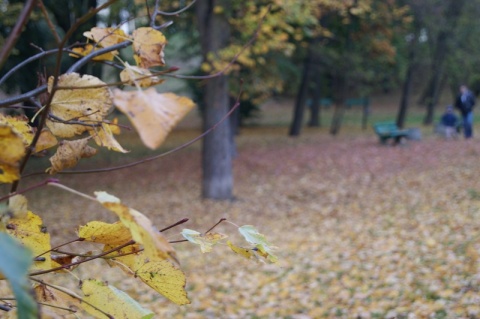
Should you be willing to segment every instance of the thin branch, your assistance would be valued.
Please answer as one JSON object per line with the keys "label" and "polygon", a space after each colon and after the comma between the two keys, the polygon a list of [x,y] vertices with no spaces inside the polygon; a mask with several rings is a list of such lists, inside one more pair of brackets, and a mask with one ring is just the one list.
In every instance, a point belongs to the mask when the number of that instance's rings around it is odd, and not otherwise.
{"label": "thin branch", "polygon": [[131,240],[126,243],[118,246],[105,252],[89,257],[83,260],[81,260],[50,269],[46,270],[39,271],[29,274],[29,276],[36,276],[61,270],[69,268],[92,260],[97,259],[119,250],[125,247],[136,244],[134,240]]}
{"label": "thin branch", "polygon": [[187,218],[185,218],[177,222],[176,223],[166,227],[160,230],[159,231],[159,232],[163,232],[177,226],[182,224],[188,221],[189,219]]}
{"label": "thin branch", "polygon": [[47,85],[42,85],[26,93],[22,94],[9,98],[0,101],[0,107],[5,107],[10,105],[28,100],[33,97],[46,91],[47,91]]}
{"label": "thin branch", "polygon": [[114,319],[114,317],[89,302],[86,301],[79,296],[66,290],[61,287],[55,286],[38,279],[32,278],[29,279],[31,280],[59,291],[73,298],[78,300],[82,303],[84,303],[88,305],[94,309],[100,312],[106,316],[111,319]]}
{"label": "thin branch", "polygon": [[0,51],[0,70],[7,60],[7,59],[14,47],[22,32],[23,27],[27,24],[27,22],[36,3],[36,0],[27,0],[19,17],[12,31]]}
{"label": "thin branch", "polygon": [[[23,67],[29,63],[46,56],[54,54],[58,52],[58,49],[51,49],[53,50],[43,51],[23,61],[16,65],[5,74],[0,80],[0,85],[4,83],[7,79],[19,69]],[[68,52],[68,48],[67,50],[66,48],[64,52]]]}
{"label": "thin branch", "polygon": [[4,305],[0,305],[0,310],[8,312],[12,310],[14,308]]}
{"label": "thin branch", "polygon": [[55,28],[55,27],[49,16],[47,11],[44,5],[42,0],[39,0],[38,3],[38,8],[39,6],[45,19],[58,45],[61,41],[61,39]]}
{"label": "thin branch", "polygon": [[61,244],[46,251],[35,257],[36,258],[37,258],[52,251],[57,251],[59,247],[60,248],[69,244],[71,244],[75,242],[79,242],[84,241],[84,238],[76,238],[76,239],[69,241],[65,243]]}
{"label": "thin branch", "polygon": [[221,223],[227,220],[226,218],[221,218],[217,223],[204,233],[205,234],[209,233],[211,231]]}
{"label": "thin branch", "polygon": [[49,179],[22,190],[14,192],[0,198],[0,202],[1,202],[10,198],[16,195],[23,194],[32,190],[48,185],[52,183],[57,183],[60,181],[57,179],[49,178]]}
{"label": "thin branch", "polygon": [[173,12],[168,12],[160,11],[158,8],[158,0],[157,3],[155,6],[155,10],[153,14],[154,18],[152,20],[153,22],[157,15],[172,16],[178,15],[178,14],[182,13],[187,10],[196,3],[197,0],[193,0],[191,3],[181,9],[178,10]]}
{"label": "thin branch", "polygon": [[74,72],[89,62],[95,57],[115,50],[124,48],[130,46],[133,42],[129,40],[111,46],[93,51],[89,54],[85,56],[72,65],[66,72],[66,73],[70,73]]}
{"label": "thin branch", "polygon": [[[181,145],[169,151],[150,157],[137,161],[128,164],[112,167],[103,168],[99,169],[83,170],[73,171],[64,171],[57,173],[60,174],[66,175],[69,174],[80,174],[97,173],[108,172],[128,168],[136,166],[142,164],[164,157],[181,150],[186,148],[204,137],[214,130],[222,123],[239,107],[240,103],[236,101],[236,103],[232,108],[221,120],[206,131],[188,142]],[[34,174],[30,174],[27,176],[37,175],[36,173]],[[43,172],[39,174],[43,174]]]}

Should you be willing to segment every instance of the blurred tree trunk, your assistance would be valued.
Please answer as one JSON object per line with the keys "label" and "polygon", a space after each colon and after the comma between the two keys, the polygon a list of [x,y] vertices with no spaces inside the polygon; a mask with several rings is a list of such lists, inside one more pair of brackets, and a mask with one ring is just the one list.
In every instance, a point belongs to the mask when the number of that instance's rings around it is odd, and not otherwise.
{"label": "blurred tree trunk", "polygon": [[413,73],[416,66],[415,55],[416,57],[417,42],[417,38],[418,34],[415,32],[412,38],[409,43],[408,62],[408,66],[407,70],[403,84],[401,100],[396,122],[396,123],[399,128],[403,128],[405,124],[406,117],[409,104],[409,100],[411,92],[413,76]]}
{"label": "blurred tree trunk", "polygon": [[[233,185],[232,158],[232,142],[231,121],[226,120],[203,139],[202,152],[202,167],[203,171],[202,184],[202,197],[221,200],[232,199]],[[216,54],[220,50],[228,45],[230,33],[227,17],[223,14],[214,13],[214,7],[219,6],[226,8],[228,1],[202,0],[195,4],[197,24],[200,35],[203,56],[205,62],[209,53]],[[204,99],[205,109],[203,115],[203,126],[205,130],[213,126],[223,118],[229,110],[228,77],[223,75],[207,80],[204,89]]]}
{"label": "blurred tree trunk", "polygon": [[346,91],[347,85],[345,75],[340,75],[340,78],[336,79],[337,84],[336,86],[338,90],[336,95],[336,99],[334,101],[334,113],[332,117],[332,120],[330,128],[330,135],[336,135],[339,133],[341,126],[343,117],[345,110]]}
{"label": "blurred tree trunk", "polygon": [[305,107],[307,99],[308,94],[309,86],[311,79],[314,54],[313,45],[311,42],[307,50],[307,54],[304,60],[304,66],[300,86],[298,91],[294,108],[293,113],[293,117],[289,133],[290,136],[299,136],[301,131],[303,120]]}
{"label": "blurred tree trunk", "polygon": [[312,102],[310,106],[311,107],[310,114],[310,120],[308,124],[311,127],[321,127],[321,117],[320,119],[321,112],[321,105],[320,101],[321,97],[321,87],[322,75],[319,70],[315,70],[312,92],[311,97],[312,95]]}
{"label": "blurred tree trunk", "polygon": [[445,12],[446,16],[446,25],[442,27],[437,36],[434,54],[432,61],[432,70],[424,96],[423,102],[427,104],[427,110],[423,123],[428,125],[433,123],[435,108],[438,102],[444,77],[445,62],[449,54],[454,48],[452,47],[451,40],[454,36],[456,27],[461,17],[466,0],[450,0],[447,8]]}

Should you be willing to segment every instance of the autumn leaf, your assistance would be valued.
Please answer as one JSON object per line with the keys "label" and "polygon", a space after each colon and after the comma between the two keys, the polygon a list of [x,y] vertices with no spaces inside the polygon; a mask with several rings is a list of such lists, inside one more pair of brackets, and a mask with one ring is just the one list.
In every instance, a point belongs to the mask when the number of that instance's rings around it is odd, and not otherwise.
{"label": "autumn leaf", "polygon": [[165,81],[160,79],[156,76],[152,76],[152,73],[147,69],[134,66],[130,66],[127,62],[125,68],[125,69],[120,72],[120,80],[126,84],[133,85],[137,85],[140,87],[144,88],[159,84]]}
{"label": "autumn leaf", "polygon": [[30,211],[28,211],[25,217],[14,217],[9,220],[6,228],[8,233],[17,239],[20,243],[26,247],[32,252],[34,256],[42,255],[43,259],[34,262],[31,270],[46,270],[51,269],[51,260],[50,253],[42,254],[51,250],[50,241],[50,235],[44,226],[41,218]]}
{"label": "autumn leaf", "polygon": [[[93,51],[96,51],[100,49],[95,47],[91,44],[87,44],[85,45],[86,46],[73,48],[72,51],[76,53],[77,54],[71,53],[69,53],[69,56],[77,58],[80,56],[85,56],[89,54]],[[118,51],[114,51],[108,52],[94,57],[94,58],[91,59],[94,61],[112,61],[114,58],[117,53],[118,55]]]}
{"label": "autumn leaf", "polygon": [[23,157],[25,153],[25,148],[24,143],[21,136],[15,132],[15,130],[11,127],[9,125],[0,123],[0,183],[11,183],[19,179],[19,162]]}
{"label": "autumn leaf", "polygon": [[95,42],[100,46],[104,48],[123,42],[130,38],[124,33],[124,31],[118,28],[114,28],[110,27],[106,28],[94,27],[89,31],[84,32],[83,35],[89,39]]}
{"label": "autumn leaf", "polygon": [[[55,136],[66,138],[81,134],[92,128],[87,125],[97,125],[101,123],[109,112],[112,106],[112,101],[110,92],[106,84],[99,79],[93,76],[87,75],[82,76],[76,73],[70,73],[59,76],[58,81],[58,86],[69,87],[73,87],[70,89],[60,89],[56,91],[51,104],[51,115],[46,122],[47,126]],[[53,77],[50,77],[48,83],[48,93],[52,92]],[[85,86],[99,85],[104,87],[90,88],[81,89]],[[73,121],[76,123],[68,123],[68,121]]]}
{"label": "autumn leaf", "polygon": [[45,305],[52,305],[53,307],[46,306],[42,307],[42,317],[53,318],[57,318],[59,315],[64,316],[70,313],[78,313],[83,307],[81,301],[81,297],[65,288],[63,287],[60,289],[68,292],[68,294],[59,290],[53,289],[55,288],[50,288],[43,284],[36,284],[33,288],[37,301]]}
{"label": "autumn leaf", "polygon": [[156,149],[163,143],[166,137],[172,129],[195,105],[189,98],[178,96],[172,93],[157,93],[153,87],[144,91],[135,91],[125,92],[118,89],[114,90],[114,103],[129,119],[139,133],[144,144],[151,149]]}
{"label": "autumn leaf", "polygon": [[92,305],[106,313],[112,318],[121,319],[148,319],[153,317],[154,315],[150,310],[145,309],[137,302],[124,292],[104,282],[93,279],[89,279],[81,281],[81,289],[84,295],[82,300],[88,303],[83,303],[83,308],[89,313],[97,318],[105,318],[105,314],[90,306]]}
{"label": "autumn leaf", "polygon": [[33,129],[28,123],[28,118],[25,116],[18,116],[14,117],[10,116],[6,116],[0,113],[0,124],[5,124],[11,127],[14,131],[16,133],[21,137],[24,144],[26,146],[30,145],[33,139],[34,133]]}
{"label": "autumn leaf", "polygon": [[87,145],[89,138],[80,139],[69,141],[65,140],[60,142],[60,144],[55,154],[50,158],[51,167],[46,170],[50,174],[54,174],[63,170],[69,168],[76,166],[78,162],[81,158],[86,158],[96,155],[97,150]]}
{"label": "autumn leaf", "polygon": [[111,125],[106,123],[102,123],[101,127],[96,127],[88,131],[93,138],[97,145],[108,148],[107,149],[123,153],[129,152],[123,148],[114,137],[111,129]]}
{"label": "autumn leaf", "polygon": [[184,238],[191,242],[200,246],[202,253],[211,252],[214,244],[215,245],[221,240],[228,237],[226,235],[218,233],[208,233],[204,235],[196,231],[189,229],[183,229],[181,233]]}
{"label": "autumn leaf", "polygon": [[273,246],[267,241],[265,236],[257,231],[253,226],[249,225],[245,225],[238,228],[239,231],[249,243],[253,244],[258,250],[261,256],[267,258],[269,261],[274,263],[278,261],[278,258],[273,254],[273,250],[277,248]]}
{"label": "autumn leaf", "polygon": [[83,239],[90,242],[101,243],[115,246],[116,245],[120,245],[132,240],[132,236],[129,229],[121,222],[117,222],[112,224],[99,221],[92,221],[84,225],[79,227],[78,236]]}
{"label": "autumn leaf", "polygon": [[[109,265],[119,267],[128,274],[140,279],[144,283],[176,304],[182,305],[190,303],[185,290],[186,279],[185,275],[178,267],[167,260],[161,259],[157,257],[151,258],[147,257],[145,252],[140,249],[139,245],[133,245],[124,248],[107,256]],[[116,248],[110,245],[105,245],[104,252]]]}
{"label": "autumn leaf", "polygon": [[176,261],[175,252],[167,240],[158,230],[146,216],[139,212],[122,204],[119,199],[105,192],[95,192],[97,199],[103,206],[116,214],[124,225],[129,229],[134,241],[143,245],[145,250],[146,256],[152,260],[159,259],[171,259]]}
{"label": "autumn leaf", "polygon": [[111,132],[115,135],[119,135],[121,132],[120,126],[118,124],[118,118],[115,118],[111,121],[105,121],[108,125],[110,129]]}
{"label": "autumn leaf", "polygon": [[247,248],[240,247],[235,245],[230,241],[227,241],[227,245],[237,254],[238,254],[248,259],[255,256],[252,250]]}
{"label": "autumn leaf", "polygon": [[49,148],[53,147],[58,144],[58,141],[54,135],[47,129],[43,129],[35,146],[35,152],[37,153]]}
{"label": "autumn leaf", "polygon": [[133,44],[134,58],[138,66],[142,68],[149,68],[155,66],[163,66],[165,63],[164,58],[164,54],[163,50],[167,42],[165,36],[159,31],[149,27],[143,27],[141,28],[137,28],[132,34],[133,40]]}

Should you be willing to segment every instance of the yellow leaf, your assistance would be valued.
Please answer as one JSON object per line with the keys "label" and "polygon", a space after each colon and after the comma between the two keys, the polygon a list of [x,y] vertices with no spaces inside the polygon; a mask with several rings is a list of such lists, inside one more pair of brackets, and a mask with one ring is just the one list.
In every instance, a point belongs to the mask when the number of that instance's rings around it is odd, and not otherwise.
{"label": "yellow leaf", "polygon": [[114,101],[117,108],[127,115],[139,133],[144,144],[151,149],[156,149],[163,143],[167,135],[172,129],[195,105],[189,98],[178,96],[172,93],[159,94],[153,87],[144,91],[136,91],[124,92],[118,89],[114,91]]}
{"label": "yellow leaf", "polygon": [[[26,217],[15,217],[10,220],[7,225],[7,232],[21,242],[26,247],[31,250],[33,255],[37,256],[51,250],[50,241],[50,235],[47,231],[45,226],[44,226],[41,218],[30,211],[28,211]],[[35,261],[32,267],[33,270],[46,270],[51,269],[51,260],[50,253],[47,253],[41,256],[46,260]]]}
{"label": "yellow leaf", "polygon": [[92,221],[83,226],[80,226],[78,232],[78,236],[85,239],[87,241],[91,242],[107,244],[115,246],[123,244],[131,240],[132,236],[129,229],[122,223],[118,222],[111,224],[99,221]]}
{"label": "yellow leaf", "polygon": [[234,245],[231,241],[227,241],[227,245],[236,253],[248,259],[249,259],[255,255],[251,249],[244,248]]}
{"label": "yellow leaf", "polygon": [[94,27],[89,31],[84,32],[83,35],[89,39],[94,41],[100,46],[104,48],[123,42],[129,39],[122,29],[114,28],[110,27],[108,28]]}
{"label": "yellow leaf", "polygon": [[[87,44],[83,47],[77,47],[72,49],[73,52],[78,53],[76,54],[69,53],[69,56],[73,57],[78,58],[78,55],[85,56],[89,54],[93,51],[95,51],[99,49],[94,47],[92,44]],[[115,51],[108,52],[95,57],[91,60],[96,61],[112,61],[114,58],[118,53],[119,52],[115,50]]]}
{"label": "yellow leaf", "polygon": [[19,179],[19,162],[25,154],[25,146],[21,136],[15,132],[13,128],[6,124],[0,123],[0,183],[11,183]]}
{"label": "yellow leaf", "polygon": [[2,114],[0,114],[0,124],[6,124],[11,127],[14,131],[16,133],[21,137],[24,144],[26,146],[30,145],[33,139],[34,133],[32,127],[28,123],[28,118],[24,116],[10,117],[12,116],[5,116]]}
{"label": "yellow leaf", "polygon": [[147,258],[153,259],[168,259],[170,258],[176,261],[174,250],[166,238],[155,228],[150,220],[146,216],[139,212],[122,204],[119,199],[105,192],[95,192],[98,201],[106,208],[113,212],[119,217],[121,222],[130,230],[132,237],[134,241],[143,245]]}
{"label": "yellow leaf", "polygon": [[138,303],[124,292],[103,282],[93,279],[89,279],[81,282],[81,289],[84,295],[82,299],[89,304],[83,303],[83,308],[92,315],[98,318],[105,318],[105,315],[94,308],[90,306],[90,304],[108,314],[110,318],[122,319],[146,319],[151,318],[155,315],[150,311],[141,307]]}
{"label": "yellow leaf", "polygon": [[66,168],[70,168],[76,166],[78,162],[81,158],[87,158],[92,156],[96,154],[97,150],[87,145],[89,138],[80,139],[71,141],[64,140],[60,142],[60,144],[56,152],[50,159],[52,167],[48,168],[47,171],[50,174],[54,174],[61,171]]}
{"label": "yellow leaf", "polygon": [[[141,279],[144,283],[176,304],[182,305],[190,303],[185,290],[186,278],[184,273],[176,266],[169,261],[156,258],[152,259],[146,256],[145,251],[139,251],[138,245],[132,245],[124,248],[118,252],[107,255],[111,257],[110,266],[118,266],[127,273]],[[109,246],[105,246],[104,251],[112,250],[115,247]],[[135,253],[124,256],[114,256],[127,254],[133,252]]]}
{"label": "yellow leaf", "polygon": [[218,233],[208,233],[204,235],[196,231],[189,229],[182,229],[182,236],[191,242],[200,246],[202,253],[211,252],[213,245],[217,244],[221,240],[227,237],[226,235]]}
{"label": "yellow leaf", "polygon": [[37,153],[50,148],[58,144],[58,141],[54,135],[47,129],[43,129],[35,146],[35,152]]}
{"label": "yellow leaf", "polygon": [[[51,104],[51,114],[57,118],[50,117],[46,123],[51,132],[56,136],[66,138],[81,134],[86,131],[93,128],[82,124],[92,125],[101,123],[109,112],[112,106],[112,101],[110,92],[107,87],[89,88],[82,89],[82,87],[97,85],[107,85],[99,79],[89,75],[80,75],[76,73],[70,73],[59,76],[58,85],[65,87],[75,87],[71,89],[60,89],[56,91]],[[48,92],[52,92],[53,77],[50,77],[48,83]],[[75,121],[75,123],[62,123],[62,121]]]}
{"label": "yellow leaf", "polygon": [[121,133],[120,126],[118,124],[118,118],[114,118],[112,121],[108,122],[107,123],[111,131],[114,135],[119,135]]}
{"label": "yellow leaf", "polygon": [[134,58],[138,66],[142,68],[149,68],[155,66],[161,66],[165,65],[163,49],[167,42],[165,36],[161,32],[149,27],[143,27],[135,30],[132,35],[133,39],[133,44]]}
{"label": "yellow leaf", "polygon": [[142,68],[134,66],[131,66],[126,63],[126,68],[120,72],[120,80],[126,84],[137,85],[144,88],[159,84],[165,81],[160,79],[156,76],[152,76],[152,73],[147,69]]}
{"label": "yellow leaf", "polygon": [[28,210],[28,205],[27,200],[25,196],[19,194],[14,196],[10,197],[9,202],[9,210],[13,215],[13,217],[18,218],[23,218],[27,216]]}
{"label": "yellow leaf", "polygon": [[119,152],[126,153],[129,152],[123,148],[113,136],[113,132],[111,130],[110,125],[106,123],[102,123],[101,127],[98,127],[89,131],[97,145]]}

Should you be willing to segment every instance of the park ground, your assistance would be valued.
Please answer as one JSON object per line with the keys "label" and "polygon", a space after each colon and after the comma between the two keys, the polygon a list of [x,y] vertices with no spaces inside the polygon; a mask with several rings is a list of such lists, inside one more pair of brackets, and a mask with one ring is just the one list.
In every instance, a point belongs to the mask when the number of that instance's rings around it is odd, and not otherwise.
{"label": "park ground", "polygon": [[[278,263],[269,264],[243,259],[224,245],[216,246],[212,253],[204,254],[194,245],[183,243],[174,245],[187,277],[187,288],[192,304],[180,307],[172,304],[146,287],[138,285],[114,268],[110,269],[100,263],[78,268],[74,274],[84,278],[97,274],[128,293],[163,318],[246,318],[289,318],[293,319],[336,318],[480,318],[480,178],[480,136],[468,141],[461,139],[447,141],[432,134],[432,127],[419,127],[420,111],[413,108],[410,123],[422,129],[422,141],[409,141],[397,147],[380,145],[371,128],[362,131],[353,110],[351,120],[336,138],[328,135],[327,128],[305,129],[299,138],[287,138],[287,123],[291,110],[272,101],[259,125],[242,129],[237,139],[238,155],[234,164],[236,200],[229,202],[216,202],[200,199],[200,148],[198,144],[157,161],[132,168],[99,175],[60,176],[62,183],[90,195],[96,190],[105,190],[121,198],[123,202],[149,216],[159,228],[186,217],[191,220],[184,227],[204,231],[223,217],[238,225],[252,224],[277,247]],[[44,188],[28,195],[32,208],[43,217],[55,242],[75,237],[75,227],[94,219],[113,221],[113,216],[94,203],[53,188]],[[199,132],[185,123],[168,140],[165,150],[195,137]],[[394,117],[394,107],[384,109],[375,101],[372,117],[381,120]],[[135,150],[126,157],[145,156],[133,134],[126,134],[126,147]],[[124,160],[103,153],[100,159],[86,167],[111,166]],[[240,243],[241,239],[231,224],[223,223],[216,230],[229,235],[234,243]],[[164,233],[171,240],[180,239],[181,227]],[[25,180],[26,186],[46,177]]]}

